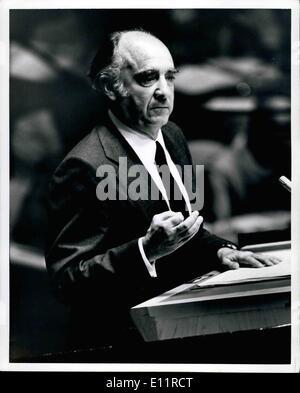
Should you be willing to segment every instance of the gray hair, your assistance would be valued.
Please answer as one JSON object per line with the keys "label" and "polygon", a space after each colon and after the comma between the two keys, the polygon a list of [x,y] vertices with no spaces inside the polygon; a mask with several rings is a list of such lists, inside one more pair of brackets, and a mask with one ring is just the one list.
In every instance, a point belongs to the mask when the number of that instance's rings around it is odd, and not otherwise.
{"label": "gray hair", "polygon": [[104,68],[99,71],[97,77],[96,75],[97,81],[97,85],[101,84],[105,88],[105,84],[103,82],[108,80],[114,92],[121,96],[127,96],[128,93],[123,83],[120,78],[120,72],[123,61],[120,55],[118,50],[118,46],[122,33],[123,32],[115,32],[111,34],[110,38],[113,45],[113,51],[111,59],[111,63]]}
{"label": "gray hair", "polygon": [[115,32],[109,35],[108,40],[106,40],[98,51],[91,64],[89,75],[92,81],[92,87],[98,91],[107,89],[107,83],[109,83],[111,89],[121,97],[126,97],[128,94],[127,90],[120,78],[120,72],[123,62],[123,60],[119,53],[118,46],[121,37],[124,33],[131,32],[141,32],[153,36],[150,32],[145,31],[140,28]]}

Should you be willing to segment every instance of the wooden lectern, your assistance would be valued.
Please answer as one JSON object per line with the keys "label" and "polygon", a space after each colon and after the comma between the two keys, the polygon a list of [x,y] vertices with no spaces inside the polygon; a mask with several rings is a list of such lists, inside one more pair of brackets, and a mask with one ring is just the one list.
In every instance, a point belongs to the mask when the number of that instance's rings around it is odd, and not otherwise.
{"label": "wooden lectern", "polygon": [[[184,284],[136,306],[131,309],[131,315],[138,329],[145,341],[156,341],[242,331],[263,329],[289,325],[291,321],[291,309],[290,305],[291,293],[291,279],[290,274],[270,278],[236,282],[231,284],[208,285],[210,277],[216,274],[221,274],[220,279],[224,273],[213,272]],[[257,252],[264,252],[280,256],[284,254],[290,260],[291,242],[280,242],[247,247],[243,248]]]}

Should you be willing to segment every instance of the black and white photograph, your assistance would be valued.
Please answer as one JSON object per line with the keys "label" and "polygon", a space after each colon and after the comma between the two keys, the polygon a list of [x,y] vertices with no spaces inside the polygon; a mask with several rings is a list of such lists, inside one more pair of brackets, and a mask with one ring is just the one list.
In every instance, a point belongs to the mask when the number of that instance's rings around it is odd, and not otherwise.
{"label": "black and white photograph", "polygon": [[[5,2],[2,11],[3,31],[1,74],[2,87],[1,100],[1,227],[1,362],[6,370],[77,370],[133,371],[222,372],[299,372],[299,261],[300,255],[299,182],[299,5],[298,1],[250,2],[196,2],[192,5],[166,2],[122,7],[118,4],[92,6],[67,2],[58,7],[46,3]],[[150,380],[117,378],[113,374],[104,387],[134,390],[145,388],[191,388],[192,378],[159,378],[159,373]]]}

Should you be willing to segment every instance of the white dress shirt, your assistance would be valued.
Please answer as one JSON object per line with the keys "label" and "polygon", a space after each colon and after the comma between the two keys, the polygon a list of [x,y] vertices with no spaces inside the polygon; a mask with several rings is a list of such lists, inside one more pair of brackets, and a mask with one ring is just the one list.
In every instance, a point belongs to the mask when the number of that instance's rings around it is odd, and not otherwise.
{"label": "white dress shirt", "polygon": [[[163,183],[155,162],[156,145],[156,141],[160,143],[163,148],[166,155],[166,159],[171,173],[176,181],[188,208],[189,214],[192,212],[188,194],[185,188],[179,173],[166,148],[161,130],[160,129],[156,140],[151,139],[148,135],[141,133],[130,128],[124,124],[109,110],[109,115],[113,123],[133,149],[149,173],[151,177],[162,194],[170,210],[170,206],[166,190]],[[151,277],[157,277],[155,262],[150,263],[145,254],[142,243],[142,238],[140,238],[138,242],[139,249],[143,260],[148,270]]]}

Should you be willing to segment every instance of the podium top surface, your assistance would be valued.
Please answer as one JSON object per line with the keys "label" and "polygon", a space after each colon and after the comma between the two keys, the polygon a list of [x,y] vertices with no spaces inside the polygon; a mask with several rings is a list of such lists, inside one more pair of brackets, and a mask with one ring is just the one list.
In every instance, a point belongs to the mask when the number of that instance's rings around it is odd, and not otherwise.
{"label": "podium top surface", "polygon": [[[238,281],[228,284],[222,284],[222,277],[226,278],[226,275],[229,271],[221,273],[217,271],[214,271],[183,284],[164,293],[146,301],[132,308],[133,310],[139,308],[146,308],[150,309],[155,307],[176,305],[180,304],[196,302],[205,302],[224,299],[249,297],[254,296],[261,296],[284,293],[289,293],[291,290],[290,267],[290,254],[291,242],[279,242],[277,243],[270,243],[250,246],[243,248],[249,250],[260,253],[265,252],[273,255],[284,256],[284,269],[281,269],[284,273],[265,278],[260,274],[260,278],[256,280],[252,278],[250,281]],[[273,267],[267,267],[259,269],[249,268],[241,268],[237,270],[242,270],[260,273],[261,269],[271,269]],[[206,285],[206,283],[213,282],[214,277],[217,277],[218,285]]]}

